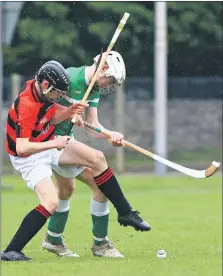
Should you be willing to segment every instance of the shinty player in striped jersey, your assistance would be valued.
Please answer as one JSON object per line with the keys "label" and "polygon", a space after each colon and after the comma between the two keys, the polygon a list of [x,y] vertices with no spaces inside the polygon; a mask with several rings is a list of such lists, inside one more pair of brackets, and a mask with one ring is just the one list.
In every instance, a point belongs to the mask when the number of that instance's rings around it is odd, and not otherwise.
{"label": "shinty player in striped jersey", "polygon": [[[87,146],[73,139],[66,148],[74,162],[76,162],[76,167],[66,167],[52,166],[55,172],[56,179],[56,183],[59,189],[59,205],[55,212],[50,218],[46,235],[42,243],[43,248],[60,256],[76,257],[80,256],[68,249],[62,236],[64,231],[70,208],[70,200],[74,187],[74,179],[76,178],[85,183],[93,190],[93,196],[90,204],[90,208],[93,225],[92,231],[94,238],[92,249],[93,255],[107,257],[124,257],[114,246],[113,242],[108,239],[109,208],[107,198],[112,202],[118,213],[118,220],[121,225],[132,226],[137,230],[146,231],[150,230],[150,226],[140,218],[138,211],[133,211],[130,205],[123,194],[117,181],[111,170],[108,166],[103,153]],[[101,94],[115,91],[120,84],[125,80],[126,74],[124,61],[119,53],[112,50],[108,57],[102,73],[87,100],[89,106],[86,110],[85,115],[85,120],[90,123],[102,127],[98,121],[98,104]],[[94,58],[94,64],[91,66],[83,66],[78,68],[72,67],[68,68],[67,72],[70,77],[70,87],[67,95],[59,102],[66,107],[81,100],[90,82],[93,77],[102,55],[102,54]],[[69,121],[64,121],[56,125],[55,131],[57,136],[64,135],[69,125]],[[122,146],[123,135],[119,133],[111,131],[113,146]],[[98,138],[105,138],[104,136],[90,131],[88,132]],[[72,137],[75,135],[73,129],[69,135]],[[80,119],[76,124],[83,125]],[[98,173],[100,167],[100,174]]]}
{"label": "shinty player in striped jersey", "polygon": [[52,173],[51,165],[74,164],[69,158],[66,153],[58,150],[64,148],[68,143],[71,138],[67,135],[54,140],[54,125],[63,120],[73,117],[75,113],[81,114],[84,110],[85,106],[77,103],[68,108],[62,110],[57,108],[55,102],[65,96],[69,87],[69,77],[64,67],[59,63],[55,61],[49,61],[42,66],[38,71],[35,78],[26,82],[25,90],[21,92],[9,110],[7,122],[6,148],[13,166],[21,175],[30,189],[34,190],[39,200],[40,204],[26,215],[14,236],[6,248],[1,254],[1,260],[8,261],[28,261],[32,259],[24,255],[22,251],[26,245],[37,233],[44,225],[49,217],[53,214],[58,205],[58,193],[51,179]]}

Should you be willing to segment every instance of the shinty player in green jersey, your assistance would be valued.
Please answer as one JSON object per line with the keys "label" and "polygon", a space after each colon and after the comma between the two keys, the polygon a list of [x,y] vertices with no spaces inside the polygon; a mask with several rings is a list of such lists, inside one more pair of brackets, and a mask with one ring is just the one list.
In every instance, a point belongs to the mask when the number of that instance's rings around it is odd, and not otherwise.
{"label": "shinty player in green jersey", "polygon": [[[112,258],[124,257],[114,246],[113,242],[108,239],[109,206],[107,198],[112,202],[118,213],[118,221],[121,225],[134,227],[137,230],[146,231],[150,230],[150,226],[146,222],[142,220],[137,211],[133,211],[130,205],[126,199],[112,171],[108,166],[103,153],[73,139],[64,150],[70,154],[71,158],[76,160],[77,167],[53,167],[55,174],[59,195],[59,205],[55,212],[51,217],[48,226],[48,230],[42,244],[43,248],[60,256],[79,257],[79,255],[68,249],[62,236],[64,231],[68,216],[70,207],[70,199],[74,189],[74,179],[76,178],[89,186],[93,192],[93,196],[90,204],[90,208],[93,225],[92,231],[94,236],[94,240],[92,248],[93,256],[114,257]],[[85,120],[90,123],[103,128],[98,121],[98,115],[97,110],[100,94],[112,92],[125,80],[126,74],[124,61],[119,53],[112,51],[107,58],[106,63],[98,79],[87,100],[89,106],[85,113]],[[72,67],[67,69],[68,74],[71,82],[69,91],[66,97],[60,101],[61,105],[68,106],[82,99],[90,82],[94,75],[97,67],[102,55],[98,55],[94,60],[93,66],[83,66],[78,68]],[[111,143],[115,146],[122,146],[123,135],[117,132],[109,131],[112,135]],[[65,121],[56,125],[56,135],[60,136],[64,135],[69,125],[69,121]],[[103,135],[95,133],[89,129],[88,133],[98,138],[105,138]],[[83,127],[83,120],[79,117],[76,124]],[[74,136],[73,129],[69,136]]]}

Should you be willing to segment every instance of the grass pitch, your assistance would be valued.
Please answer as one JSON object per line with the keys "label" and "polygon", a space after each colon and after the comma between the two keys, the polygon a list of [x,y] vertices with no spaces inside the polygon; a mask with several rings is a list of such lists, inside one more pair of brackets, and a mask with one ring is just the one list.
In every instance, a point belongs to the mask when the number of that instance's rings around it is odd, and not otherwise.
{"label": "grass pitch", "polygon": [[[80,276],[115,276],[133,275],[176,276],[217,276],[222,274],[222,178],[218,176],[202,180],[196,180],[185,177],[176,177],[158,178],[150,176],[142,176],[135,175],[119,177],[121,185],[133,207],[139,210],[144,219],[152,225],[152,231],[143,233],[119,226],[114,208],[110,205],[111,212],[110,217],[109,238],[116,242],[117,247],[126,258],[120,260],[96,258],[91,255],[90,248],[92,244],[91,219],[89,213],[90,191],[83,183],[76,183],[76,194],[73,196],[70,215],[65,233],[66,241],[70,248],[78,253],[82,257],[77,259],[72,258],[68,259],[60,258],[41,249],[40,244],[46,230],[46,226],[38,234],[25,248],[24,253],[33,257],[33,261],[28,263],[2,263],[2,276],[62,276]],[[21,178],[17,176],[3,177],[3,184],[13,186],[14,190],[3,190],[2,195],[2,248],[4,249],[25,215],[39,203],[33,192],[29,191]],[[157,259],[156,253],[161,247],[167,251],[167,259]]]}

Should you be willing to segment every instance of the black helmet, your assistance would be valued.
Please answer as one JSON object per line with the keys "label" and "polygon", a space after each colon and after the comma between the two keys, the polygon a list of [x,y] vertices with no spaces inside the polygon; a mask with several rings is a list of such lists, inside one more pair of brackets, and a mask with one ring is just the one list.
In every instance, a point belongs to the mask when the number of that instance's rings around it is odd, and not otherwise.
{"label": "black helmet", "polygon": [[[53,60],[45,63],[38,71],[36,76],[36,80],[37,80],[39,84],[44,80],[47,80],[49,83],[49,88],[45,91],[41,91],[42,95],[48,100],[53,101],[58,101],[66,95],[69,88],[70,83],[70,79],[65,69],[59,62]],[[48,92],[52,92],[50,93],[56,92],[58,96],[57,98],[51,99],[47,96]]]}

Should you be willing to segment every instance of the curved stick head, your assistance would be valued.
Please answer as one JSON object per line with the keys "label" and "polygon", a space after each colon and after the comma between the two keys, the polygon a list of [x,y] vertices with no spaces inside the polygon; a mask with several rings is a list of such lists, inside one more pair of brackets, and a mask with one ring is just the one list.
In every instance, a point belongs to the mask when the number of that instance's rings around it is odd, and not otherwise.
{"label": "curved stick head", "polygon": [[211,176],[217,171],[220,166],[220,163],[213,161],[210,167],[205,170],[205,176],[206,178]]}

